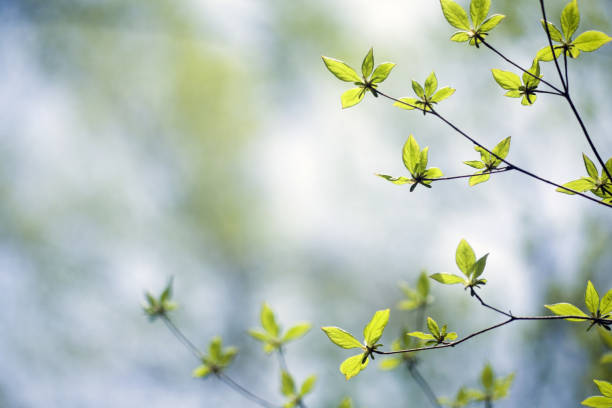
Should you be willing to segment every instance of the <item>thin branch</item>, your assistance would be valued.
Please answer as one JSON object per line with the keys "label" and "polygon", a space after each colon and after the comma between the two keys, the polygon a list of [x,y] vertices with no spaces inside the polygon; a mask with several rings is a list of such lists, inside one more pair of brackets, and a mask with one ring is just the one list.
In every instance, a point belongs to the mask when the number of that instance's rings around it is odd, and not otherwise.
{"label": "thin branch", "polygon": [[569,93],[569,86],[568,69],[568,65],[567,54],[565,51],[563,54],[564,62],[565,80],[566,88],[566,92]]}
{"label": "thin branch", "polygon": [[182,332],[172,321],[166,314],[161,314],[161,318],[164,322],[172,334],[200,361],[202,358],[203,354]]}
{"label": "thin branch", "polygon": [[409,365],[409,371],[411,375],[415,381],[423,391],[433,406],[437,408],[441,408],[441,406],[438,402],[438,400],[430,385],[429,384],[420,373],[415,365]]}
{"label": "thin branch", "polygon": [[550,48],[552,55],[553,60],[555,64],[559,77],[562,83],[563,87],[565,91],[563,93],[567,94],[568,87],[564,79],[558,62],[555,54],[555,50],[552,41],[552,39],[548,25],[548,21],[546,15],[544,1],[540,0],[540,4],[543,18],[544,22],[544,26]]}
{"label": "thin branch", "polygon": [[487,42],[481,36],[480,38],[481,42],[488,48],[499,56],[506,61],[523,72],[529,75],[545,84],[558,93],[556,94],[562,95],[564,92],[554,85],[530,72],[527,69],[523,68],[508,58]]}
{"label": "thin branch", "polygon": [[215,374],[220,380],[245,397],[265,408],[278,408],[279,406],[269,402],[259,397],[248,390],[223,373],[221,372]]}
{"label": "thin branch", "polygon": [[540,90],[539,90],[536,89],[531,91],[535,93],[546,94],[550,94],[559,96],[563,96],[565,95],[555,92]]}
{"label": "thin branch", "polygon": [[425,113],[431,113],[431,112],[417,106],[413,105],[401,100],[388,95],[376,89],[376,92],[382,96],[386,98],[414,109],[416,109]]}
{"label": "thin branch", "polygon": [[[281,370],[287,373],[289,373],[289,371],[288,367],[286,363],[286,360],[284,356],[284,352],[281,345],[278,349],[278,355],[279,363]],[[297,401],[297,403],[298,407],[302,408],[306,408],[306,406],[303,402],[301,398],[300,397]]]}
{"label": "thin branch", "polygon": [[501,310],[491,306],[485,303],[482,299],[477,293],[472,286],[471,288],[470,286],[470,294],[472,297],[476,297],[476,298],[481,304],[483,306],[503,315],[507,317],[512,317],[512,313],[507,313]]}
{"label": "thin branch", "polygon": [[455,176],[436,178],[435,179],[429,178],[424,178],[421,180],[426,181],[438,181],[458,179],[464,178],[468,178],[481,175],[490,174],[502,173],[510,170],[514,170],[512,166],[506,166],[508,167],[504,167],[488,171],[478,174],[474,174]]}
{"label": "thin branch", "polygon": [[561,316],[554,315],[548,316],[517,316],[511,315],[511,317],[502,322],[470,334],[467,336],[459,340],[451,342],[446,342],[430,346],[394,351],[385,351],[373,350],[372,352],[377,354],[386,355],[399,354],[430,350],[452,347],[454,347],[462,343],[475,337],[513,322],[527,320],[531,321],[536,320],[556,320],[573,319],[577,320],[590,321],[594,323],[602,323],[607,325],[612,324],[612,319],[604,319],[586,316],[565,315]]}

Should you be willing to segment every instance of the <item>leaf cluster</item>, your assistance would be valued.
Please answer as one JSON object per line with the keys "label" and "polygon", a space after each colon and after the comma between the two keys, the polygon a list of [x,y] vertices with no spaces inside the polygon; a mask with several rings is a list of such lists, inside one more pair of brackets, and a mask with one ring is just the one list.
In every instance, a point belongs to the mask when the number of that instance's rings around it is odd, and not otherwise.
{"label": "leaf cluster", "polygon": [[[386,371],[392,370],[398,367],[403,363],[406,363],[410,367],[417,363],[417,359],[414,353],[402,353],[386,358],[381,361],[379,365],[379,369]],[[393,341],[391,345],[391,351],[399,351],[418,347],[424,344],[423,342],[415,339],[415,337],[411,337],[408,333],[404,333],[404,335],[400,338]]]}
{"label": "leaf cluster", "polygon": [[428,276],[423,270],[417,279],[416,289],[411,288],[408,284],[404,282],[400,283],[400,288],[407,298],[400,301],[397,306],[398,309],[407,311],[422,308],[433,302],[433,297],[429,294],[430,290],[430,286]]}
{"label": "leaf cluster", "polygon": [[311,324],[307,322],[299,323],[291,327],[283,334],[279,325],[277,322],[273,311],[268,304],[263,302],[260,314],[260,318],[262,329],[252,329],[247,332],[257,340],[261,341],[265,352],[270,353],[281,348],[285,344],[290,341],[295,340],[305,335],[311,329]]}
{"label": "leaf cluster", "polygon": [[419,109],[424,113],[433,111],[433,105],[438,103],[454,94],[455,89],[448,87],[444,87],[438,90],[438,83],[437,78],[434,72],[432,72],[425,81],[423,86],[415,80],[412,80],[412,88],[418,98],[410,97],[404,97],[395,102],[393,106],[408,110]]}
{"label": "leaf cluster", "polygon": [[486,279],[481,279],[480,277],[484,271],[488,257],[488,253],[477,260],[474,252],[472,248],[466,240],[462,239],[457,248],[455,257],[457,266],[464,275],[464,277],[455,274],[437,273],[429,277],[443,284],[463,284],[466,288],[476,288],[486,284]]}
{"label": "leaf cluster", "polygon": [[580,403],[586,406],[597,408],[608,408],[612,407],[612,384],[609,382],[601,380],[593,380],[602,395],[589,397]]}
{"label": "leaf cluster", "polygon": [[417,338],[424,341],[426,346],[435,345],[445,343],[445,341],[454,341],[457,337],[457,333],[453,332],[447,332],[447,325],[443,325],[440,329],[438,324],[435,320],[428,316],[427,321],[427,326],[430,333],[425,333],[420,331],[416,331],[407,333],[409,336]]}
{"label": "leaf cluster", "polygon": [[492,151],[493,155],[487,150],[479,146],[474,146],[475,150],[480,153],[481,159],[480,161],[476,160],[464,161],[464,164],[480,170],[471,177],[469,179],[469,185],[473,186],[480,183],[488,181],[490,177],[490,173],[498,167],[507,156],[509,152],[511,140],[510,135],[497,144]]}
{"label": "leaf cluster", "polygon": [[454,400],[445,397],[439,398],[439,403],[452,408],[460,408],[472,402],[480,402],[485,401],[492,402],[507,397],[515,375],[512,373],[504,377],[495,377],[494,372],[490,364],[486,364],[481,373],[480,380],[483,389],[472,389],[464,387],[460,388]]}
{"label": "leaf cluster", "polygon": [[471,0],[470,5],[470,9],[471,25],[468,17],[467,12],[458,4],[451,0],[440,0],[440,2],[444,16],[450,25],[460,30],[452,35],[450,39],[456,42],[468,42],[468,44],[478,47],[482,41],[490,32],[494,28],[506,17],[500,14],[494,14],[487,19],[490,8],[491,0]]}
{"label": "leaf cluster", "polygon": [[348,358],[341,363],[340,370],[347,380],[357,375],[359,372],[367,367],[370,357],[374,359],[373,352],[383,345],[378,343],[388,322],[390,313],[390,309],[384,309],[376,312],[368,324],[364,327],[363,334],[364,339],[363,344],[350,333],[340,328],[332,326],[322,327],[322,329],[331,341],[340,347],[347,349],[359,348],[363,352]]}
{"label": "leaf cluster", "polygon": [[172,295],[173,279],[171,278],[159,297],[155,297],[149,292],[145,292],[145,296],[146,302],[142,304],[143,309],[152,321],[158,317],[165,316],[167,312],[175,310],[178,306],[176,303],[171,301]]}
{"label": "leaf cluster", "polygon": [[[593,318],[591,324],[587,330],[591,328],[593,325],[597,325],[609,331],[611,330],[609,321],[612,317],[612,288],[601,298],[589,279],[585,293],[585,304],[590,314],[590,316],[573,304],[567,303],[560,303],[544,306],[557,315],[562,316],[580,316]],[[568,318],[568,321],[584,321],[586,319]]]}
{"label": "leaf cluster", "polygon": [[420,184],[430,189],[432,181],[443,176],[442,171],[437,167],[427,168],[428,160],[428,154],[429,146],[421,150],[414,136],[410,135],[403,148],[402,154],[402,158],[404,165],[408,170],[411,176],[410,178],[401,176],[397,178],[389,175],[379,174],[376,175],[398,185],[411,184],[410,192],[414,191],[417,185]]}
{"label": "leaf cluster", "polygon": [[[588,176],[563,184],[563,187],[579,192],[584,192],[589,191],[602,199],[603,202],[607,204],[612,204],[612,180],[609,179],[605,169],[602,168],[601,173],[598,173],[597,168],[591,159],[587,155],[583,153],[583,159]],[[612,156],[605,164],[606,169],[612,174]],[[574,192],[561,188],[557,188],[556,191],[571,195],[575,194]]]}
{"label": "leaf cluster", "polygon": [[212,373],[217,374],[219,373],[229,366],[238,352],[237,347],[232,347],[222,348],[222,339],[217,336],[210,342],[207,355],[202,356],[201,360],[202,364],[193,370],[192,376],[198,378],[203,378]]}
{"label": "leaf cluster", "polygon": [[285,408],[292,408],[300,404],[303,397],[311,392],[316,382],[316,378],[315,374],[310,376],[302,383],[299,392],[297,389],[293,378],[287,371],[282,371],[281,376],[281,393],[287,398],[287,402],[282,406]]}
{"label": "leaf cluster", "polygon": [[522,73],[522,83],[520,77],[512,72],[499,70],[500,69],[492,69],[492,73],[495,80],[503,89],[507,90],[505,96],[513,98],[522,98],[521,104],[525,106],[530,106],[534,104],[537,98],[536,91],[542,77],[540,74],[540,66],[537,58],[533,60],[532,65],[527,71]]}

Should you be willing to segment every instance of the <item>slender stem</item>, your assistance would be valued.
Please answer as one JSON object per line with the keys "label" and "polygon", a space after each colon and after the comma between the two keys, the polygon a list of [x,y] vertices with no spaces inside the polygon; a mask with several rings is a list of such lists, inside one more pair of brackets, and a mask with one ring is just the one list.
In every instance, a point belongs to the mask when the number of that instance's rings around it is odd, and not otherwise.
{"label": "slender stem", "polygon": [[279,364],[281,368],[281,370],[285,372],[289,372],[284,355],[284,353],[281,346],[278,349],[278,356]]}
{"label": "slender stem", "polygon": [[503,311],[487,304],[481,298],[474,289],[473,287],[470,287],[470,294],[472,297],[476,297],[476,298],[481,304],[483,306],[508,317],[512,317],[512,314]]}
{"label": "slender stem", "polygon": [[562,93],[567,93],[568,87],[563,77],[559,64],[555,55],[555,50],[553,45],[551,36],[545,11],[544,0],[539,0],[540,3],[543,19],[545,23],[544,24],[545,29],[552,56],[554,62],[560,79],[562,83],[565,92]]}
{"label": "slender stem", "polygon": [[385,351],[373,350],[373,353],[386,355],[407,353],[452,347],[454,347],[462,343],[475,337],[513,322],[527,320],[531,321],[536,320],[558,320],[571,319],[587,321],[606,324],[607,325],[612,324],[612,319],[601,319],[593,317],[568,315],[559,316],[555,315],[549,316],[516,316],[512,315],[508,319],[502,322],[478,331],[474,332],[459,340],[451,342],[446,342],[432,346],[393,351]]}
{"label": "slender stem", "polygon": [[166,314],[162,314],[161,318],[174,336],[200,361],[203,355],[199,350],[182,332],[172,321]]}
{"label": "slender stem", "polygon": [[220,380],[245,397],[256,403],[261,406],[267,408],[278,408],[279,406],[273,404],[259,397],[248,390],[223,373],[221,372],[215,374]]}
{"label": "slender stem", "polygon": [[425,314],[426,306],[424,305],[420,307],[419,307],[416,312],[416,321],[415,330],[418,330],[425,326]]}
{"label": "slender stem", "polygon": [[399,99],[395,98],[384,93],[377,89],[376,88],[376,92],[382,96],[386,98],[396,102],[404,105],[421,111],[425,113],[430,113],[430,111],[427,111],[422,108],[419,107],[408,103]]}
{"label": "slender stem", "polygon": [[425,178],[421,179],[424,181],[438,181],[449,180],[465,178],[469,178],[475,176],[487,174],[491,174],[502,173],[511,170],[513,170],[513,167],[509,166],[501,168],[500,168],[484,172],[485,173],[478,174],[474,174],[455,176],[438,178],[434,179],[429,178]]}
{"label": "slender stem", "polygon": [[563,96],[565,95],[555,92],[541,90],[537,90],[537,89],[535,90],[531,91],[535,93],[546,94],[550,94],[559,96]]}
{"label": "slender stem", "polygon": [[508,58],[487,42],[481,36],[480,41],[488,48],[499,56],[507,62],[514,66],[523,72],[529,75],[545,84],[558,93],[556,94],[563,94],[563,91],[554,85],[523,68]]}
{"label": "slender stem", "polygon": [[438,402],[438,400],[430,385],[429,384],[420,373],[415,365],[409,365],[409,371],[411,375],[416,382],[426,395],[429,400],[433,406],[437,408],[441,408],[441,406]]}
{"label": "slender stem", "polygon": [[564,63],[565,79],[566,89],[566,93],[569,93],[569,85],[568,70],[568,66],[567,53],[565,52],[563,53]]}

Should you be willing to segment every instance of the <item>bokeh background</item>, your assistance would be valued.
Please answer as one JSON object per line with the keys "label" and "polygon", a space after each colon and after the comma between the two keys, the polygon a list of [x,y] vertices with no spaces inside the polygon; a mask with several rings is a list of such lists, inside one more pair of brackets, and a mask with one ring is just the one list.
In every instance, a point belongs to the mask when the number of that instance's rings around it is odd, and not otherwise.
{"label": "bokeh background", "polygon": [[[308,407],[333,407],[347,394],[361,407],[429,406],[406,372],[379,372],[374,364],[347,384],[337,367],[349,354],[331,344],[317,327],[334,324],[358,333],[376,309],[393,308],[385,344],[414,316],[393,307],[403,297],[397,282],[414,284],[419,272],[455,272],[454,252],[459,239],[466,238],[480,255],[490,252],[483,297],[493,304],[520,314],[542,314],[543,304],[569,300],[581,305],[587,278],[602,292],[612,287],[612,219],[609,210],[582,199],[566,196],[519,174],[506,173],[471,189],[465,180],[435,184],[432,190],[394,186],[373,173],[404,174],[400,149],[410,133],[430,149],[430,163],[450,175],[470,172],[461,162],[478,158],[471,145],[438,121],[369,97],[356,107],[342,112],[339,97],[347,86],[331,76],[320,60],[322,54],[345,60],[356,68],[372,45],[377,62],[389,60],[398,64],[381,89],[398,97],[411,94],[410,79],[422,81],[435,69],[441,86],[452,85],[458,92],[440,106],[440,112],[489,147],[511,134],[511,160],[561,183],[584,175],[580,151],[592,155],[567,105],[559,98],[543,97],[530,109],[506,97],[491,77],[490,68],[512,69],[492,53],[447,41],[452,32],[435,1],[132,0],[3,0],[0,7],[0,407],[249,407],[255,405],[216,381],[190,378],[197,363],[160,323],[149,324],[140,307],[145,289],[158,293],[173,275],[177,302],[176,323],[202,348],[215,334],[242,350],[227,374],[266,399],[281,403],[278,366],[245,331],[259,325],[259,305],[268,300],[285,326],[304,319],[313,323],[313,331],[287,348],[288,365],[298,381],[315,372],[319,379]],[[510,399],[498,406],[574,406],[596,391],[591,378],[612,379],[612,370],[597,361],[606,349],[596,332],[585,333],[583,325],[523,322],[510,325],[455,348],[421,355],[421,370],[438,395],[452,396],[461,385],[476,386],[483,365],[490,361],[498,374],[517,373]],[[572,93],[603,156],[612,156],[611,45],[570,63]],[[536,1],[494,0],[492,11],[508,15],[489,40],[525,67],[545,43]],[[463,335],[496,322],[500,317],[480,307],[459,288],[431,284],[436,303],[427,312]],[[580,2],[583,29],[612,30],[612,4],[607,1]],[[550,20],[558,21],[563,2],[549,2]],[[551,64],[542,67],[546,79],[557,80]]]}

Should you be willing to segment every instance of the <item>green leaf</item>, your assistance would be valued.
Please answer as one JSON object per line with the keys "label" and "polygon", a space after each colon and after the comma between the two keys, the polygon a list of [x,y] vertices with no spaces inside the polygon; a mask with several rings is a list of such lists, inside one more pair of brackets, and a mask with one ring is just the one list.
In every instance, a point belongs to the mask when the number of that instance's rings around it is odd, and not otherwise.
{"label": "green leaf", "polygon": [[418,100],[415,98],[410,97],[406,97],[404,98],[400,98],[399,101],[394,103],[393,106],[408,110],[414,110],[417,105]]}
{"label": "green leaf", "polygon": [[612,398],[601,396],[593,396],[588,398],[581,402],[581,404],[587,406],[597,408],[608,408],[612,407]]}
{"label": "green leaf", "polygon": [[286,332],[282,339],[283,342],[294,340],[303,336],[309,331],[311,327],[311,323],[302,323],[293,326]]}
{"label": "green leaf", "polygon": [[586,31],[579,35],[573,42],[574,46],[581,51],[589,52],[594,51],[598,49],[605,44],[612,41],[612,37],[610,37],[603,32],[595,31]]}
{"label": "green leaf", "polygon": [[431,334],[436,338],[440,337],[440,331],[437,322],[435,322],[435,320],[428,316],[427,321],[427,326]]}
{"label": "green leaf", "polygon": [[608,397],[612,397],[612,384],[606,381],[598,380],[592,380],[595,382],[599,389],[602,395]]}
{"label": "green leaf", "polygon": [[206,365],[202,365],[193,370],[192,375],[195,378],[203,378],[210,374],[212,369],[208,366]]}
{"label": "green leaf", "polygon": [[349,333],[340,328],[336,327],[322,327],[322,329],[332,342],[337,345],[341,347],[346,349],[357,348],[363,348],[363,344],[362,344],[354,337]]}
{"label": "green leaf", "polygon": [[404,165],[413,176],[416,174],[417,167],[420,162],[421,151],[419,146],[412,134],[411,134],[403,146],[402,157]]}
{"label": "green leaf", "polygon": [[[501,158],[504,159],[506,158],[509,152],[511,141],[511,137],[509,136],[497,144],[492,151],[495,154]],[[499,162],[499,159],[496,159],[496,162]]]}
{"label": "green leaf", "polygon": [[396,64],[390,62],[386,62],[377,66],[372,75],[370,82],[373,84],[381,83],[386,79]]}
{"label": "green leaf", "polygon": [[226,366],[230,364],[231,363],[238,352],[238,349],[235,347],[227,347],[222,354],[219,362],[221,366]]}
{"label": "green leaf", "polygon": [[[612,157],[610,158],[609,158],[605,164],[606,169],[612,174]],[[604,170],[602,168],[602,178],[604,178],[604,175],[607,180],[607,176]]]}
{"label": "green leaf", "polygon": [[604,316],[612,312],[612,289],[610,289],[603,297],[600,304],[599,309],[602,316]]}
{"label": "green leaf", "polygon": [[384,329],[388,322],[390,313],[390,309],[384,309],[376,312],[370,321],[365,327],[363,333],[365,341],[368,346],[372,346],[375,345],[382,335]]}
{"label": "green leaf", "polygon": [[345,397],[341,402],[338,407],[339,408],[351,408],[353,407],[351,398],[347,397]]}
{"label": "green leaf", "polygon": [[[552,61],[553,59],[553,54],[550,48],[550,46],[546,46],[538,51],[535,58],[538,60],[546,62],[548,61]],[[558,58],[561,53],[563,52],[563,48],[560,46],[555,46],[554,49],[554,59]]]}
{"label": "green leaf", "polygon": [[395,357],[391,357],[393,358],[388,358],[384,360],[383,359],[379,365],[379,369],[386,371],[392,370],[399,366],[401,362],[401,358]]}
{"label": "green leaf", "polygon": [[345,109],[353,106],[359,103],[363,98],[365,94],[365,88],[360,87],[356,88],[353,88],[344,92],[341,96],[341,100],[342,108]]}
{"label": "green leaf", "polygon": [[407,335],[413,337],[423,340],[435,340],[435,337],[430,334],[421,332],[422,331],[414,331],[416,332],[411,332],[407,333]]}
{"label": "green leaf", "polygon": [[454,94],[455,91],[456,90],[450,87],[444,87],[440,89],[431,97],[430,101],[433,103],[438,103]]}
{"label": "green leaf", "polygon": [[274,313],[267,303],[263,303],[260,315],[261,322],[262,326],[266,331],[270,335],[277,338],[279,329],[275,319]]}
{"label": "green leaf", "polygon": [[596,317],[599,306],[599,296],[590,279],[587,283],[587,287],[585,293],[585,303],[588,310]]}
{"label": "green leaf", "polygon": [[551,39],[554,41],[559,42],[563,42],[563,38],[561,33],[557,27],[552,23],[550,22],[545,22],[542,18],[541,20],[541,24],[545,32],[546,32],[546,23],[548,26],[548,30],[550,34]]}
{"label": "green leaf", "polygon": [[424,99],[425,93],[424,95],[424,91],[421,85],[417,82],[413,80],[412,81],[412,88],[419,98]]}
{"label": "green leaf", "polygon": [[[569,303],[556,303],[558,304],[544,305],[555,314],[561,316],[580,316],[589,317],[584,312],[577,307]],[[585,320],[582,319],[573,319],[569,318],[565,320],[571,321],[575,321],[580,322]]]}
{"label": "green leaf", "polygon": [[511,72],[499,70],[500,69],[492,69],[492,73],[495,80],[503,89],[512,90],[517,90],[521,85],[521,81],[519,77],[515,74]]}
{"label": "green leaf", "polygon": [[503,378],[499,378],[495,380],[494,385],[493,395],[493,399],[499,399],[507,397],[510,388],[513,382],[514,378],[514,372]]}
{"label": "green leaf", "polygon": [[420,174],[421,173],[426,169],[428,162],[428,152],[429,148],[425,147],[420,153],[419,157],[419,161],[415,171]]}
{"label": "green leaf", "polygon": [[[443,175],[442,171],[439,168],[433,167],[428,169],[424,172],[424,177],[429,179],[436,179],[442,177]],[[430,183],[432,181],[430,180],[431,181],[426,181],[426,183]]]}
{"label": "green leaf", "polygon": [[438,82],[436,76],[434,72],[432,72],[426,80],[424,86],[425,84],[425,95],[429,98],[433,95],[436,90],[438,86]]}
{"label": "green leaf", "polygon": [[481,382],[485,389],[489,390],[492,389],[493,385],[494,377],[493,370],[490,364],[486,364],[481,374]]}
{"label": "green leaf", "polygon": [[440,0],[440,2],[444,16],[450,25],[458,29],[467,31],[471,29],[467,15],[467,14],[463,8],[452,0]]}
{"label": "green leaf", "polygon": [[270,335],[269,335],[258,330],[252,329],[250,330],[248,330],[249,336],[250,335],[257,340],[264,342],[265,342],[271,339]]}
{"label": "green leaf", "polygon": [[311,375],[303,382],[300,391],[300,396],[303,396],[310,393],[314,387],[317,378],[316,375]]}
{"label": "green leaf", "polygon": [[461,277],[453,274],[437,273],[432,275],[429,277],[441,283],[450,285],[452,284],[465,283],[465,280]]}
{"label": "green leaf", "polygon": [[590,177],[594,178],[592,179],[597,179],[598,177],[598,172],[595,165],[587,155],[583,153],[582,155],[586,170]]}
{"label": "green leaf", "polygon": [[484,173],[480,172],[475,175],[469,178],[469,186],[474,186],[481,183],[488,181],[490,178],[490,173]]}
{"label": "green leaf", "polygon": [[[534,89],[539,85],[540,81],[540,70],[539,61],[537,58],[533,60],[532,65],[528,71],[530,73],[523,73],[522,78],[526,88]],[[532,75],[528,74],[531,73]]]}
{"label": "green leaf", "polygon": [[446,334],[445,339],[446,340],[454,341],[458,336],[456,332],[450,332]]}
{"label": "green leaf", "polygon": [[486,167],[484,163],[480,161],[475,160],[473,161],[464,161],[463,163],[471,167],[478,169],[483,169]]}
{"label": "green leaf", "polygon": [[323,61],[329,71],[333,74],[339,79],[346,82],[357,82],[361,84],[362,80],[359,76],[354,69],[349,66],[342,61],[333,58],[322,56]]}
{"label": "green leaf", "polygon": [[600,362],[602,364],[608,364],[612,363],[612,352],[608,352],[601,357]]}
{"label": "green leaf", "polygon": [[210,344],[209,345],[209,357],[212,361],[217,362],[221,359],[222,353],[222,339],[217,336],[212,339]]}
{"label": "green leaf", "polygon": [[569,41],[579,25],[580,20],[580,16],[576,0],[572,0],[566,5],[561,14],[561,26],[566,39]]}
{"label": "green leaf", "polygon": [[490,0],[472,0],[470,4],[470,13],[472,21],[474,27],[478,27],[485,19],[489,11],[490,7]]}
{"label": "green leaf", "polygon": [[485,20],[479,29],[480,33],[485,33],[491,30],[495,27],[507,16],[499,14],[498,14],[494,14]]}
{"label": "green leaf", "polygon": [[[591,190],[595,188],[595,184],[592,179],[583,177],[583,178],[566,183],[562,185],[562,186],[575,191],[580,192]],[[570,195],[576,194],[566,190],[562,188],[557,188],[556,191]]]}
{"label": "green leaf", "polygon": [[518,98],[522,97],[522,93],[520,91],[516,90],[511,90],[507,92],[503,95],[507,97]]}
{"label": "green leaf", "polygon": [[366,80],[369,77],[373,70],[374,62],[373,52],[373,48],[372,49],[371,47],[369,51],[363,60],[361,69],[362,69],[363,76]]}
{"label": "green leaf", "polygon": [[381,174],[376,174],[377,176],[385,179],[395,184],[400,185],[401,185],[414,182],[413,181],[413,180],[409,178],[403,177],[394,178],[393,176]]}
{"label": "green leaf", "polygon": [[369,358],[364,361],[366,362],[362,363],[364,356],[363,354],[359,354],[348,358],[340,365],[340,372],[345,375],[346,381],[353,377],[357,375],[362,370],[366,368],[369,362]]}
{"label": "green leaf", "polygon": [[534,104],[537,99],[537,96],[535,95],[530,95],[524,94],[521,103],[524,106],[529,106]]}
{"label": "green leaf", "polygon": [[170,300],[171,296],[172,296],[173,278],[170,278],[170,279],[166,287],[162,293],[160,297],[160,301],[162,304]]}
{"label": "green leaf", "polygon": [[486,262],[489,254],[487,254],[482,257],[476,262],[475,262],[473,267],[472,270],[472,279],[474,280],[478,278],[483,272],[486,265]]}
{"label": "green leaf", "polygon": [[295,384],[293,379],[289,373],[285,371],[282,371],[281,378],[281,392],[284,396],[289,397],[295,395]]}
{"label": "green leaf", "polygon": [[465,42],[470,40],[471,38],[469,33],[465,31],[458,31],[453,34],[450,38],[451,41],[458,42]]}
{"label": "green leaf", "polygon": [[420,296],[424,299],[426,299],[429,293],[430,287],[428,278],[425,272],[421,272],[417,281],[417,291]]}
{"label": "green leaf", "polygon": [[456,252],[456,263],[460,270],[469,278],[469,274],[473,265],[477,261],[473,250],[466,240],[462,239],[458,245]]}

